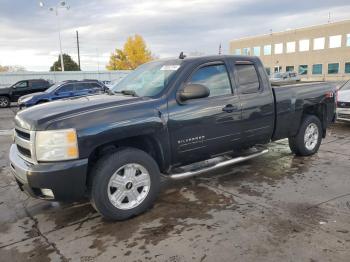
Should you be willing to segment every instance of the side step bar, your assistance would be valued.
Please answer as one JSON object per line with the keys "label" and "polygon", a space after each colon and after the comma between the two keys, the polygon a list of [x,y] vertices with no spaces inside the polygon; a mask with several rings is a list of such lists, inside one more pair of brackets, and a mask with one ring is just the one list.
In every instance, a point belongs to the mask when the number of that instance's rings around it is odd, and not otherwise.
{"label": "side step bar", "polygon": [[268,149],[264,149],[264,150],[246,156],[242,156],[230,159],[220,162],[214,164],[214,165],[200,169],[195,170],[193,171],[189,171],[181,173],[174,173],[167,176],[168,177],[173,180],[179,180],[191,177],[207,172],[220,168],[231,165],[246,161],[250,159],[255,158],[264,154],[268,153]]}

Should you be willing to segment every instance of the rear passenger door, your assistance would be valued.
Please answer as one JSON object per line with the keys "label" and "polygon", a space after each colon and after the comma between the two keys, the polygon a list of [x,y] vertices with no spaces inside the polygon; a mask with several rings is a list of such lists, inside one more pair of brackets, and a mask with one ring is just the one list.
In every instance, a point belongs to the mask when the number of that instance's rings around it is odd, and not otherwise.
{"label": "rear passenger door", "polygon": [[44,91],[49,87],[49,83],[47,81],[39,80],[33,80],[35,81],[31,81],[31,86],[32,92],[40,92]]}
{"label": "rear passenger door", "polygon": [[273,95],[266,76],[262,71],[260,72],[255,62],[247,60],[242,61],[234,61],[234,76],[238,89],[238,93],[242,107],[242,139],[246,146],[250,146],[261,143],[266,143],[270,141],[274,128],[274,104]]}
{"label": "rear passenger door", "polygon": [[82,83],[76,83],[74,84],[75,88],[74,92],[74,96],[83,96],[89,94],[90,91],[92,91],[92,85],[91,87],[90,83],[86,83],[80,82]]}

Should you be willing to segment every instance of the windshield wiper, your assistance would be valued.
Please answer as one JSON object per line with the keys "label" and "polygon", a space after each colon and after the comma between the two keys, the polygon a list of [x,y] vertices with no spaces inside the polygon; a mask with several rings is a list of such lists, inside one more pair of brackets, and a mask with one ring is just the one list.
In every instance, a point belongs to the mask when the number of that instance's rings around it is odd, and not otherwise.
{"label": "windshield wiper", "polygon": [[114,93],[120,93],[124,95],[130,95],[135,97],[139,97],[138,96],[134,90],[123,90],[119,91],[115,91]]}

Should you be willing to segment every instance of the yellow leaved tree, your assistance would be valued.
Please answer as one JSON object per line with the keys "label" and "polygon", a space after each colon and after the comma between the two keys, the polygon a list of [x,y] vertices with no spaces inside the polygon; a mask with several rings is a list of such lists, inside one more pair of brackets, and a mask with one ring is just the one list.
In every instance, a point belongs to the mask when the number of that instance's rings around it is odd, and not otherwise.
{"label": "yellow leaved tree", "polygon": [[151,52],[147,48],[146,44],[141,35],[135,34],[134,37],[128,37],[128,38],[124,45],[123,50],[117,49],[111,54],[109,62],[106,67],[109,70],[130,70],[134,69],[140,65],[147,62],[153,60]]}

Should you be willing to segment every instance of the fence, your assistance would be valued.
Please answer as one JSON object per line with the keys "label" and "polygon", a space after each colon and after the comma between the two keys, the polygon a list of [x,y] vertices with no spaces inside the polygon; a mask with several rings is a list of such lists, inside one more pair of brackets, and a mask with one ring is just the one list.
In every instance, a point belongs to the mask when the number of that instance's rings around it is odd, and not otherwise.
{"label": "fence", "polygon": [[125,70],[121,71],[76,71],[54,72],[22,72],[4,73],[0,73],[0,86],[9,86],[17,82],[22,80],[33,79],[43,79],[52,80],[53,82],[57,82],[65,80],[73,80],[92,79],[96,79],[102,81],[119,81],[127,75],[131,71]]}

